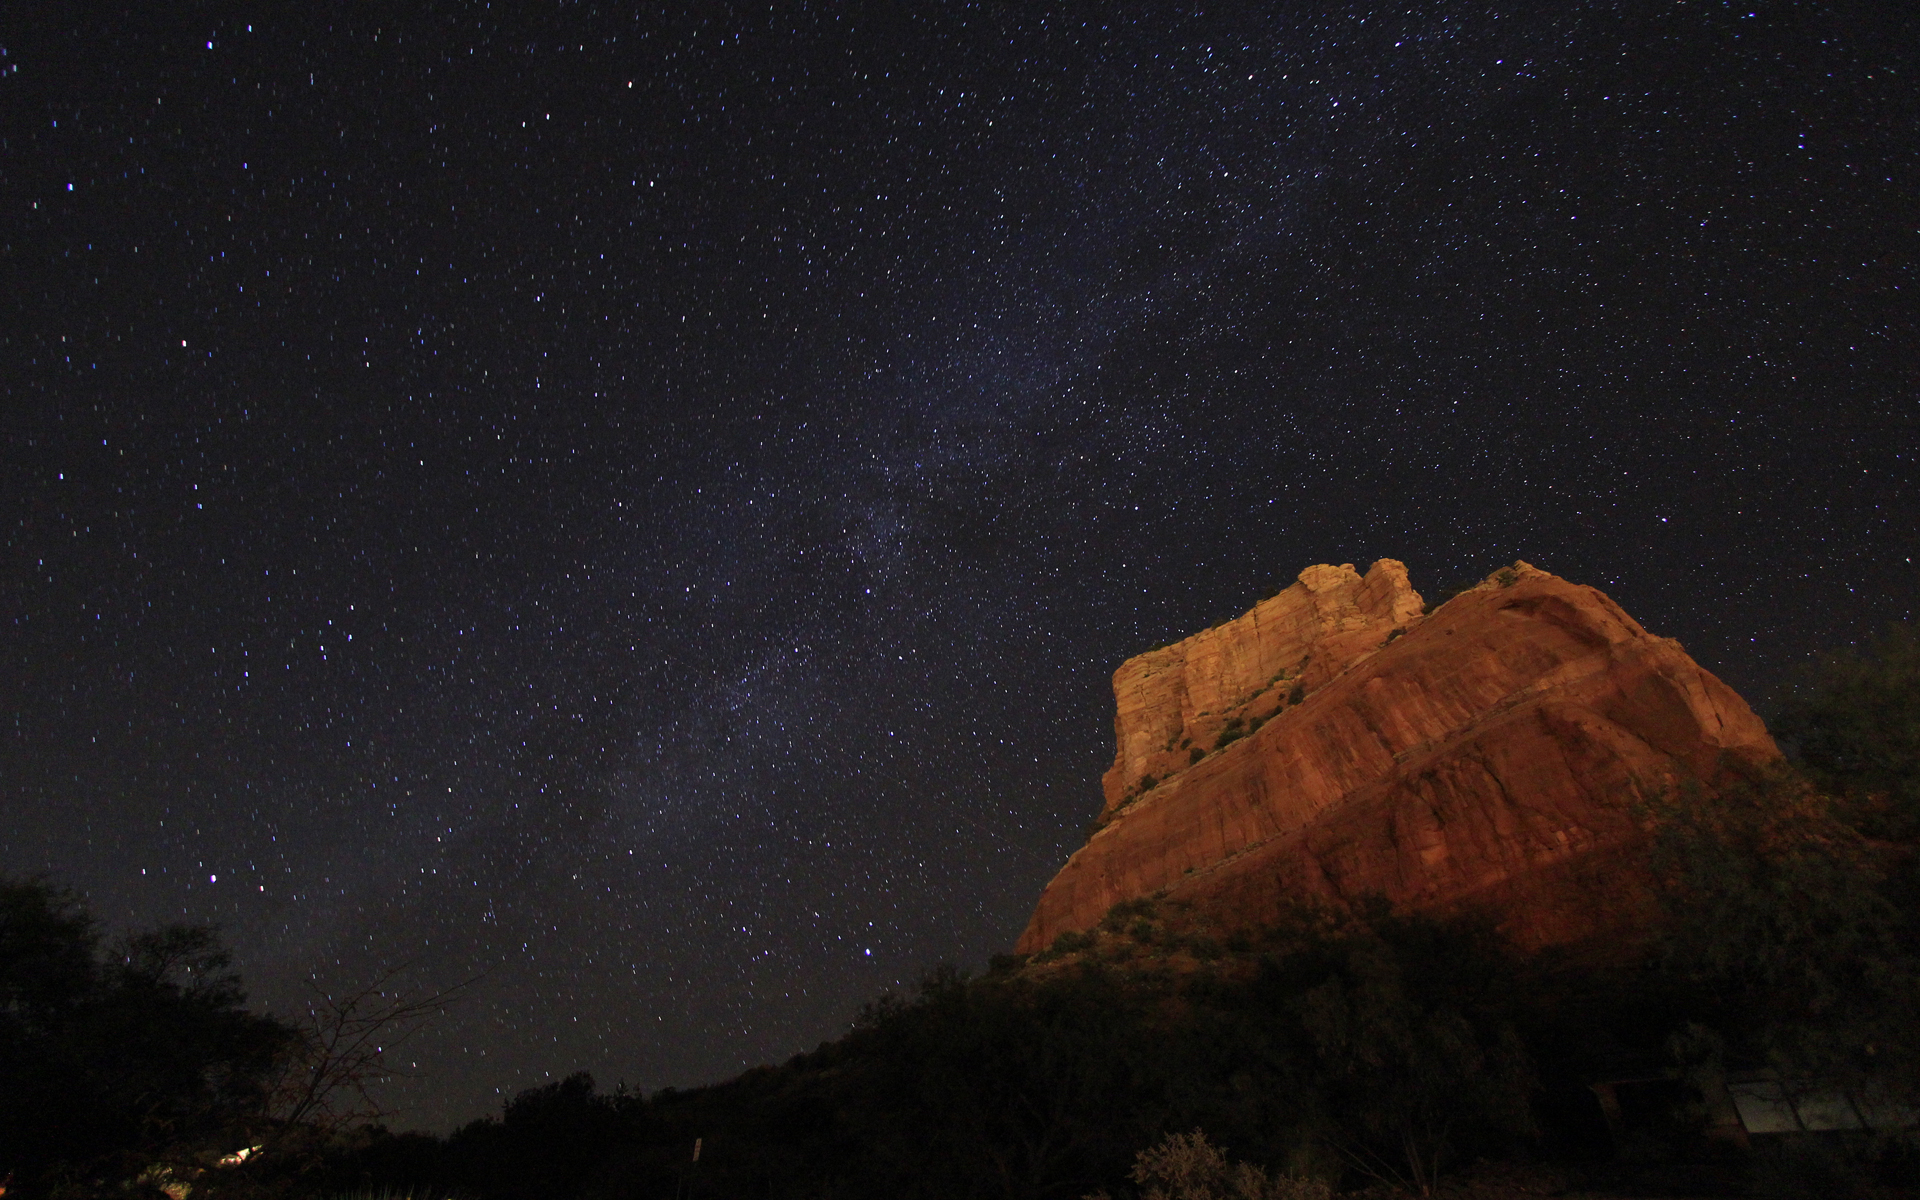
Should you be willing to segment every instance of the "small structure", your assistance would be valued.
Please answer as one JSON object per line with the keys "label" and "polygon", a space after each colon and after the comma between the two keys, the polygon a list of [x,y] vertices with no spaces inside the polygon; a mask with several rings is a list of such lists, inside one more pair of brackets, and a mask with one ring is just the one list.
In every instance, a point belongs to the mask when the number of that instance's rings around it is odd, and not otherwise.
{"label": "small structure", "polygon": [[1771,1068],[1734,1071],[1717,1080],[1683,1080],[1670,1070],[1622,1070],[1589,1085],[1604,1115],[1617,1155],[1637,1158],[1657,1144],[1669,1146],[1699,1138],[1710,1144],[1752,1151],[1784,1136],[1841,1134],[1851,1131],[1888,1131],[1920,1127],[1920,1112],[1901,1105],[1872,1103],[1847,1090],[1790,1081]]}
{"label": "small structure", "polygon": [[1920,1123],[1920,1114],[1904,1106],[1866,1102],[1847,1090],[1792,1086],[1773,1070],[1756,1070],[1729,1074],[1725,1085],[1747,1135],[1756,1136],[1860,1130],[1885,1131],[1913,1128]]}

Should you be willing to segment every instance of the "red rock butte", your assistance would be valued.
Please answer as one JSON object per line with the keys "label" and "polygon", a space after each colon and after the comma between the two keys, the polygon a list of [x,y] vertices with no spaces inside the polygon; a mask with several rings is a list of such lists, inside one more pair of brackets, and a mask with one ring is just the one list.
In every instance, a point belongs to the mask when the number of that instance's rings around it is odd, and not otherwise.
{"label": "red rock butte", "polygon": [[1635,800],[1691,782],[1714,788],[1780,756],[1762,721],[1736,693],[1692,660],[1674,640],[1652,636],[1603,593],[1518,562],[1425,614],[1402,563],[1383,558],[1361,577],[1351,565],[1307,567],[1296,583],[1234,620],[1125,662],[1115,674],[1117,751],[1096,829],[1046,888],[1017,948],[1028,954],[1048,947],[1061,932],[1090,929],[1119,901],[1155,895],[1181,902],[1218,929],[1261,925],[1303,899],[1344,905],[1377,894],[1404,911],[1488,911],[1521,948],[1600,946],[1644,930],[1653,915],[1641,853],[1648,833],[1634,813]]}

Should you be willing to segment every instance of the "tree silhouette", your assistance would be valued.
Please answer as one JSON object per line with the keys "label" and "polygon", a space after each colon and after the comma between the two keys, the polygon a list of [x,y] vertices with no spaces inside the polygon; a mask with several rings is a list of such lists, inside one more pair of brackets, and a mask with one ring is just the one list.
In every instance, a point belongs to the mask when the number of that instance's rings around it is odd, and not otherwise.
{"label": "tree silhouette", "polygon": [[228,954],[211,929],[176,924],[104,945],[96,923],[70,895],[42,881],[0,881],[0,1175],[10,1173],[29,1190],[62,1181],[84,1188],[97,1181],[128,1180],[175,1163],[184,1169],[245,1147],[251,1121],[265,1111],[276,1067],[296,1037],[290,1025],[245,1010],[243,993]]}

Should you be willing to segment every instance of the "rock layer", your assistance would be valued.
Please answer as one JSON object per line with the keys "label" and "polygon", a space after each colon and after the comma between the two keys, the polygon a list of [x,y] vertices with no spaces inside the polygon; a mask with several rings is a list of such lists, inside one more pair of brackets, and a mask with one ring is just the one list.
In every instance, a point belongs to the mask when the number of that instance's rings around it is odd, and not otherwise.
{"label": "rock layer", "polygon": [[1232,722],[1235,729],[1270,718],[1296,692],[1318,687],[1383,640],[1419,619],[1423,603],[1410,585],[1403,563],[1380,559],[1363,579],[1351,565],[1307,567],[1293,584],[1236,619],[1125,662],[1115,674],[1117,756],[1104,778],[1104,820],[1141,790],[1142,781],[1163,781],[1192,764],[1194,747],[1209,751]]}
{"label": "rock layer", "polygon": [[1377,894],[1408,910],[1487,908],[1522,948],[1602,942],[1643,927],[1651,914],[1638,853],[1647,835],[1633,814],[1634,800],[1692,779],[1711,787],[1779,756],[1762,722],[1736,693],[1691,660],[1676,642],[1651,635],[1602,593],[1518,563],[1424,616],[1401,563],[1382,559],[1362,579],[1349,567],[1308,567],[1298,583],[1237,620],[1129,661],[1115,673],[1117,750],[1099,826],[1045,890],[1017,949],[1037,952],[1063,932],[1092,927],[1115,902],[1156,894],[1186,902],[1218,928],[1263,923],[1301,898],[1346,903]]}

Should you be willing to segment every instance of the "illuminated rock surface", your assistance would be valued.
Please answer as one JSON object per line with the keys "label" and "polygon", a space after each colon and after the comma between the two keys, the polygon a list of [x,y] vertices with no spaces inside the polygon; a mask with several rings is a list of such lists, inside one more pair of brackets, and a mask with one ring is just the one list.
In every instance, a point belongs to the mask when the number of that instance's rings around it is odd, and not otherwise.
{"label": "illuminated rock surface", "polygon": [[1596,944],[1643,929],[1651,910],[1636,854],[1646,835],[1631,814],[1635,799],[1689,779],[1714,784],[1779,754],[1763,724],[1742,699],[1670,640],[1651,635],[1602,593],[1519,563],[1425,615],[1400,562],[1381,559],[1362,578],[1349,566],[1310,566],[1296,584],[1236,620],[1126,662],[1115,674],[1117,759],[1103,779],[1105,803],[1094,833],[1046,888],[1017,949],[1040,951],[1062,932],[1090,928],[1118,901],[1161,893],[1219,929],[1263,923],[1296,898],[1350,902],[1375,893],[1408,910],[1488,909],[1521,947]]}

